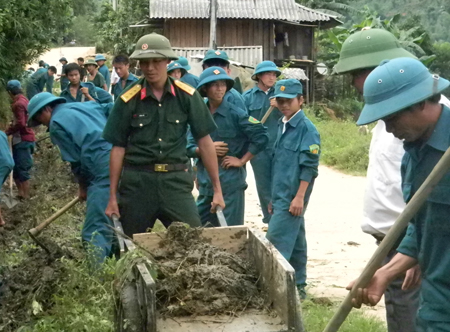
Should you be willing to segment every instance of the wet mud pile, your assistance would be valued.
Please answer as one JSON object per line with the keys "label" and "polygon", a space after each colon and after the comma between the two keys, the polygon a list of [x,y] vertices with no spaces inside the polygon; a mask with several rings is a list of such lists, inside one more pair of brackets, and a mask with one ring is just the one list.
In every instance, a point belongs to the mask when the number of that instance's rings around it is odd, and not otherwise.
{"label": "wet mud pile", "polygon": [[232,254],[210,244],[201,236],[202,230],[189,228],[181,223],[174,223],[168,228],[167,235],[161,243],[160,249],[152,253],[159,266],[157,286],[158,311],[164,316],[208,315],[223,314],[236,315],[248,308],[260,309],[264,308],[264,299],[257,285],[258,275],[250,261],[245,257],[245,253]]}

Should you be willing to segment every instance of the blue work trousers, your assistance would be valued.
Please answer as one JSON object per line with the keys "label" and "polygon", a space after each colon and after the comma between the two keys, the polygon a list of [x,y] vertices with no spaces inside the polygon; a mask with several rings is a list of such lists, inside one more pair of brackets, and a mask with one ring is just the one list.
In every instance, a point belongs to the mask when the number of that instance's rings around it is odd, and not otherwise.
{"label": "blue work trousers", "polygon": [[21,141],[23,142],[13,145],[13,157],[15,165],[13,171],[13,177],[20,182],[24,182],[30,179],[30,171],[33,165],[33,160],[32,155],[34,152],[35,143],[33,142]]}
{"label": "blue work trousers", "polygon": [[[243,188],[231,193],[225,193],[223,194],[226,207],[223,211],[228,226],[235,226],[244,224],[245,196],[245,188]],[[210,212],[211,204],[213,200],[213,196],[199,195],[197,202],[197,206],[201,220],[202,225],[205,226],[208,222],[215,227],[219,227],[220,225],[217,218],[217,215]]]}
{"label": "blue work trousers", "polygon": [[271,200],[272,180],[272,169],[273,149],[265,149],[256,155],[251,161],[251,165],[254,173],[257,190],[261,208],[263,215],[263,222],[267,224],[270,220],[271,216],[268,211],[268,206]]}
{"label": "blue work trousers", "polygon": [[304,216],[308,202],[305,202],[303,212],[301,216],[294,216],[286,209],[274,209],[274,213],[271,217],[266,237],[277,249],[290,264],[294,268],[296,277],[296,284],[302,288],[306,286],[307,245],[305,233]]}
{"label": "blue work trousers", "polygon": [[106,216],[105,212],[109,199],[109,191],[110,187],[109,178],[105,178],[90,184],[87,191],[87,197],[86,216],[82,231],[82,240],[86,243],[91,243],[94,247],[96,259],[101,263],[106,257],[110,257],[113,255],[114,247],[116,243],[116,239],[114,231],[108,226],[113,226],[112,221]]}

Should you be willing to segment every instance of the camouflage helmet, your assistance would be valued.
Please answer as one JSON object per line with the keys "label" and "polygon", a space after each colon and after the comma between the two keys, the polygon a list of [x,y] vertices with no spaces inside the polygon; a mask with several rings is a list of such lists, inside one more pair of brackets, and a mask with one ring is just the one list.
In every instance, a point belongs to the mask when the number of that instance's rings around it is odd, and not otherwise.
{"label": "camouflage helmet", "polygon": [[177,60],[178,56],[173,52],[171,45],[168,39],[161,35],[155,33],[151,33],[144,36],[140,38],[136,44],[135,49],[130,58],[138,60],[148,59],[153,58],[166,58],[172,60]]}
{"label": "camouflage helmet", "polygon": [[375,68],[384,60],[389,60],[402,57],[416,58],[414,55],[402,48],[399,42],[394,35],[387,31],[382,29],[376,29],[364,28],[364,29],[349,36],[345,41],[342,46],[338,63],[334,66],[334,73],[338,74],[342,74],[366,68]]}

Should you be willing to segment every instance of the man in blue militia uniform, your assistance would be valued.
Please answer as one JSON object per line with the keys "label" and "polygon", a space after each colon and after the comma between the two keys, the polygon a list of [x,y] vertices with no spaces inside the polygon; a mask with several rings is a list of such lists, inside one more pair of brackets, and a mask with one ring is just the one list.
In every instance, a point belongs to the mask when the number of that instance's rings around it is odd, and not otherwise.
{"label": "man in blue militia uniform", "polygon": [[[3,184],[12,170],[14,166],[14,162],[9,148],[8,139],[4,132],[0,131],[0,191]],[[5,221],[3,218],[0,209],[0,227],[5,226]]]}
{"label": "man in blue militia uniform", "polygon": [[34,73],[30,78],[26,86],[26,91],[27,99],[29,100],[35,95],[43,91],[45,86],[47,92],[52,93],[53,83],[53,77],[57,72],[56,67],[51,66],[48,68],[41,68]]}
{"label": "man in blue militia uniform", "polygon": [[98,65],[98,71],[102,74],[105,79],[107,88],[106,91],[109,91],[111,82],[110,73],[108,68],[105,63],[106,62],[106,58],[102,54],[98,54],[95,58],[95,61]]}
{"label": "man in blue militia uniform", "polygon": [[[227,75],[230,75],[231,72],[230,67],[230,62],[227,53],[223,51],[217,50],[211,50],[213,49],[207,51],[203,60],[202,66],[204,70],[210,67],[216,66],[220,67],[226,71]],[[224,98],[229,103],[233,104],[239,108],[246,110],[245,102],[241,94],[235,89],[231,88],[226,94]]]}
{"label": "man in blue militia uniform", "polygon": [[61,91],[60,97],[63,97],[67,103],[75,102],[88,101],[98,101],[98,96],[96,91],[96,87],[92,83],[88,82],[81,82],[81,78],[82,68],[78,64],[74,63],[69,63],[65,68],[65,74],[69,81],[69,84],[66,89]]}
{"label": "man in blue militia uniform", "polygon": [[181,55],[177,61],[182,67],[182,76],[180,80],[183,82],[188,84],[196,88],[198,88],[197,87],[199,83],[199,77],[196,76],[188,72],[191,68],[187,59]]}
{"label": "man in blue militia uniform", "polygon": [[87,201],[86,216],[82,231],[82,238],[85,243],[89,242],[98,248],[97,256],[99,261],[113,254],[114,232],[109,228],[112,224],[104,212],[108,203],[110,183],[109,178],[109,154],[112,146],[101,137],[106,123],[106,118],[100,105],[96,102],[74,103],[67,103],[64,98],[54,96],[45,92],[37,95],[31,100],[28,107],[29,115],[29,126],[36,126],[42,124],[48,127],[52,142],[59,147],[62,159],[71,164],[72,170],[79,183],[79,198]]}
{"label": "man in blue militia uniform", "polygon": [[61,91],[65,90],[69,84],[69,81],[65,73],[65,69],[68,63],[67,59],[64,57],[63,57],[59,59],[59,61],[62,65],[62,69],[61,73],[60,78]]}
{"label": "man in blue militia uniform", "polygon": [[[283,115],[276,107],[267,119],[264,124],[268,128],[269,142],[267,148],[252,159],[251,163],[255,178],[256,185],[261,208],[263,213],[263,222],[267,224],[270,220],[270,215],[268,211],[268,206],[271,200],[271,191],[273,147],[277,137],[278,121]],[[253,88],[244,92],[243,96],[249,115],[258,120],[262,119],[269,108],[271,104],[275,104],[275,99],[270,99],[274,94],[274,86],[278,76],[282,73],[272,61],[264,61],[258,64],[252,77],[257,83]]]}
{"label": "man in blue militia uniform", "polygon": [[268,211],[273,213],[269,223],[267,238],[280,252],[292,266],[295,270],[297,287],[299,294],[302,299],[306,298],[305,286],[306,281],[307,248],[305,232],[304,216],[314,184],[315,179],[318,175],[318,170],[320,151],[320,137],[318,131],[312,123],[305,115],[301,108],[303,103],[302,86],[298,80],[288,79],[276,83],[274,95],[280,110],[285,116],[279,120],[278,133],[274,149],[272,181],[272,203]]}
{"label": "man in blue militia uniform", "polygon": [[[450,145],[450,109],[439,103],[440,93],[449,86],[450,82],[435,75],[430,74],[427,68],[418,60],[409,58],[399,58],[392,60],[385,60],[369,74],[364,85],[364,95],[365,105],[357,124],[364,125],[381,119],[385,122],[387,131],[404,141],[405,154],[401,165],[403,197],[407,203],[415,194]],[[449,304],[450,292],[450,225],[449,221],[450,209],[450,172],[447,172],[431,192],[427,200],[418,212],[411,220],[405,236],[397,250],[398,252],[389,263],[378,269],[368,287],[357,291],[352,303],[356,307],[360,307],[362,303],[373,305],[379,302],[385,290],[391,281],[418,263],[421,269],[422,278],[419,309],[417,316],[417,332],[450,332],[450,308]],[[350,290],[353,283],[348,286]]]}
{"label": "man in blue militia uniform", "polygon": [[[226,74],[225,70],[219,67],[210,67],[201,74],[198,89],[201,95],[208,98],[207,105],[218,127],[210,136],[215,143],[223,143],[219,145],[215,144],[217,156],[220,163],[219,176],[226,206],[224,212],[228,225],[243,225],[244,221],[245,193],[247,186],[245,164],[266,147],[268,140],[267,131],[259,121],[249,116],[246,111],[235,106],[223,99],[226,93],[232,88],[234,81]],[[200,195],[197,200],[197,205],[203,226],[209,221],[215,226],[219,226],[216,214],[210,213],[210,208],[213,197],[213,190],[211,182],[200,157],[198,163],[197,175]],[[189,134],[188,147],[188,156],[192,158],[199,158],[198,148],[193,136]]]}
{"label": "man in blue militia uniform", "polygon": [[133,74],[129,72],[129,60],[128,56],[124,55],[117,55],[113,60],[113,66],[117,74],[120,78],[118,82],[114,85],[113,90],[114,100],[117,100],[123,91],[127,89],[127,87],[133,84],[133,83],[139,79]]}

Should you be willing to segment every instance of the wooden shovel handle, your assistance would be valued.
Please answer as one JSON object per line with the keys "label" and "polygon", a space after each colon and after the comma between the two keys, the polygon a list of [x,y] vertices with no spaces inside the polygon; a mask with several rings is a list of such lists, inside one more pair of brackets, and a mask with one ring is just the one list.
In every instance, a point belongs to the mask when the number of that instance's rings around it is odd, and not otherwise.
{"label": "wooden shovel handle", "polygon": [[352,299],[354,294],[358,288],[366,288],[376,271],[380,268],[384,259],[403,232],[408,225],[409,222],[423,205],[431,192],[443,177],[450,170],[450,147],[441,158],[432,171],[409,202],[376,250],[352,288],[324,330],[324,332],[334,332],[338,331],[340,327],[352,309]]}
{"label": "wooden shovel handle", "polygon": [[268,110],[266,112],[261,121],[262,124],[264,124],[272,112],[274,108],[273,106],[270,106]]}
{"label": "wooden shovel handle", "polygon": [[80,201],[79,197],[76,197],[62,208],[55,213],[50,217],[40,224],[34,228],[33,228],[28,231],[31,235],[36,236],[38,236],[42,231],[45,228],[55,220],[70,209]]}

